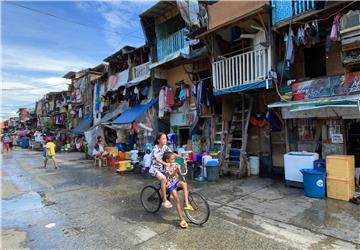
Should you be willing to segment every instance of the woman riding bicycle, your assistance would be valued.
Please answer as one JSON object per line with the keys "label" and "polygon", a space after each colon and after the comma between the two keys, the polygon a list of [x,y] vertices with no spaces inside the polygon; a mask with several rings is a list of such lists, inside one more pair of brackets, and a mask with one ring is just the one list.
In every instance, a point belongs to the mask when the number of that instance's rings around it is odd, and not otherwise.
{"label": "woman riding bicycle", "polygon": [[[152,163],[150,168],[149,171],[150,174],[155,177],[160,181],[161,185],[161,190],[163,202],[162,201],[162,206],[166,208],[170,208],[173,206],[172,205],[168,199],[167,201],[166,188],[167,179],[164,174],[166,169],[165,167],[171,167],[171,164],[163,161],[163,156],[165,152],[172,152],[170,148],[166,145],[167,143],[167,136],[163,133],[159,133],[156,138],[156,139],[154,143],[155,145],[152,151]],[[183,158],[183,157],[177,154],[175,154],[176,157]]]}

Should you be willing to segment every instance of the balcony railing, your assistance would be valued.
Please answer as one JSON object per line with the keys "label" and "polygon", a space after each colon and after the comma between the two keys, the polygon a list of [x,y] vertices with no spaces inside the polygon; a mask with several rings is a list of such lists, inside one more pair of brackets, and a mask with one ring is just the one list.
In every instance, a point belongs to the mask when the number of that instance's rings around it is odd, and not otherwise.
{"label": "balcony railing", "polygon": [[303,13],[307,11],[311,10],[315,8],[315,1],[313,0],[273,0],[272,3],[273,7],[272,14],[273,24],[275,24],[279,22],[287,19],[291,17],[291,16],[295,16]]}
{"label": "balcony railing", "polygon": [[269,71],[271,67],[271,62],[270,47],[264,48],[259,49],[236,55],[213,63],[212,68],[214,90],[220,90],[229,88],[245,84],[249,84],[259,82],[266,79]]}
{"label": "balcony railing", "polygon": [[149,65],[150,67],[151,62],[146,62],[148,63],[141,64],[135,67],[134,68],[134,79],[139,78],[141,78],[147,76],[149,74],[150,70]]}
{"label": "balcony railing", "polygon": [[189,46],[189,42],[185,39],[185,33],[186,31],[187,30],[183,29],[176,32],[164,39],[161,39],[157,41],[157,57],[158,61],[160,61],[170,55],[188,46]]}
{"label": "balcony railing", "polygon": [[297,15],[307,11],[315,8],[315,4],[314,0],[294,0],[293,3],[293,7],[294,15]]}

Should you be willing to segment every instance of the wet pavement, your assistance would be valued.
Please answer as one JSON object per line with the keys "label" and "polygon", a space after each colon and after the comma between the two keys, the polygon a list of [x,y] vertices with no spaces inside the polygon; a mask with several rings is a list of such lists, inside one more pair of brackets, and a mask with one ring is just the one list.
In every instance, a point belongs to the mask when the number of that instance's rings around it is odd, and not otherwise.
{"label": "wet pavement", "polygon": [[38,249],[108,249],[112,248],[125,249],[197,249],[201,248],[220,249],[360,249],[360,210],[358,205],[329,199],[320,200],[304,197],[301,189],[288,188],[280,181],[254,177],[239,180],[234,178],[222,178],[218,183],[196,182],[188,182],[191,188],[202,193],[207,199],[211,207],[211,215],[209,221],[203,226],[190,225],[185,231],[179,228],[175,209],[168,210],[162,209],[156,214],[145,213],[138,198],[142,187],[154,180],[130,173],[122,176],[115,174],[112,169],[94,167],[93,162],[84,159],[84,154],[76,153],[67,153],[57,154],[62,166],[56,171],[50,161],[46,170],[42,168],[42,153],[18,148],[13,152],[3,156],[1,169],[2,189],[2,249],[17,249],[21,248]]}

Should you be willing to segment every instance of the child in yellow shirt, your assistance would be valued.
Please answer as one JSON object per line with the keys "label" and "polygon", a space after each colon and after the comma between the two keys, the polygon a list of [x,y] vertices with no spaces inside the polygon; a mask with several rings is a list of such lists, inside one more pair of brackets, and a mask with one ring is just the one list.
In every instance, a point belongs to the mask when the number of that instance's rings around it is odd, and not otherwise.
{"label": "child in yellow shirt", "polygon": [[55,151],[56,145],[52,142],[52,138],[51,137],[47,137],[46,140],[46,146],[45,144],[46,150],[46,156],[44,162],[44,168],[46,168],[47,163],[48,159],[52,159],[52,160],[54,164],[55,169],[59,168],[58,167],[58,164],[55,158]]}

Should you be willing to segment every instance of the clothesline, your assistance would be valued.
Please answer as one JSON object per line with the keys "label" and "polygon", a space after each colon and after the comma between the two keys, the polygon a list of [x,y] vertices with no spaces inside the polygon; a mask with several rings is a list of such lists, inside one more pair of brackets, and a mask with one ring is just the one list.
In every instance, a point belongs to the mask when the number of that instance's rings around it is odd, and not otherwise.
{"label": "clothesline", "polygon": [[302,24],[311,23],[311,22],[316,20],[316,21],[320,22],[321,21],[325,21],[336,15],[341,12],[348,7],[354,3],[358,2],[356,1],[352,1],[352,2],[348,4],[338,11],[330,15],[325,18],[320,19],[316,19],[304,22],[296,21],[290,22],[290,27],[292,23],[293,24]]}

